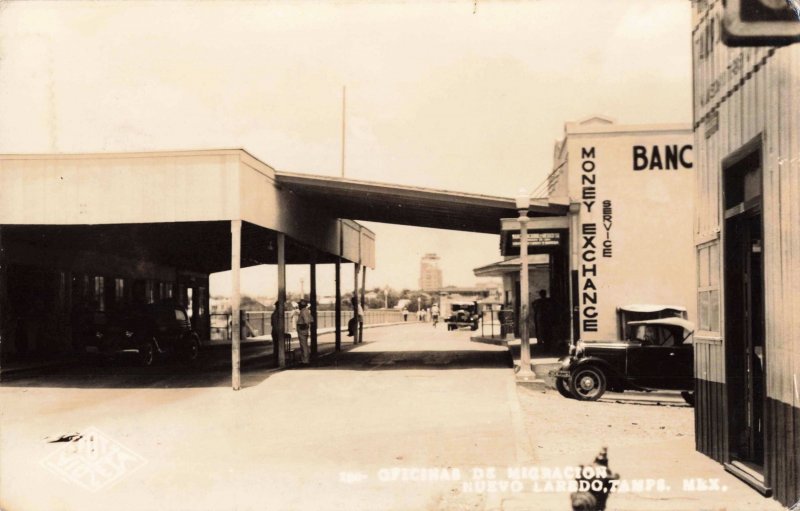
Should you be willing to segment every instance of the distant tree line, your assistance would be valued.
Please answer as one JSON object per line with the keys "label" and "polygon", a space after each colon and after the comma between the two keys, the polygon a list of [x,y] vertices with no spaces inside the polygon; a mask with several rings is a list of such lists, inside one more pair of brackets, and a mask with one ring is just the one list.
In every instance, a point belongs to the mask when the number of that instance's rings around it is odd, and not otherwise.
{"label": "distant tree line", "polygon": [[[399,289],[374,287],[366,290],[365,305],[367,309],[377,309],[385,307],[395,308],[402,302],[410,313],[416,313],[419,307],[425,309],[430,308],[433,302],[433,297],[428,293],[417,290]],[[259,311],[272,310],[274,306],[274,301],[263,302],[243,293],[240,300],[240,309],[247,311]],[[230,312],[230,303],[222,307],[214,307],[213,302],[227,301],[226,297],[213,296],[212,301],[212,309],[223,309],[216,312]],[[287,293],[287,302],[299,302],[301,298],[309,299],[308,292],[304,295],[297,293]],[[349,309],[353,293],[351,292],[342,293],[342,306],[345,310]],[[318,303],[318,310],[335,310],[335,303]]]}

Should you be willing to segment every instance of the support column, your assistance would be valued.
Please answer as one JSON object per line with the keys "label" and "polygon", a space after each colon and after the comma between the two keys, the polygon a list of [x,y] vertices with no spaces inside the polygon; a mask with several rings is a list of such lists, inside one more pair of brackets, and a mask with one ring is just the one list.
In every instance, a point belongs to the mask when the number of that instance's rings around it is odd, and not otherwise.
{"label": "support column", "polygon": [[341,262],[338,256],[335,265],[335,351],[341,351],[341,329],[342,325],[341,318],[342,309],[341,298]]}
{"label": "support column", "polygon": [[[317,296],[316,273],[316,262],[310,263],[310,289],[309,294],[310,310],[313,320],[310,332],[310,361],[314,364],[317,360],[318,351],[317,332],[318,321],[317,306]],[[316,254],[311,256],[314,261],[316,260]]]}
{"label": "support column", "polygon": [[[0,226],[0,348],[2,351],[0,354],[10,351],[11,341],[9,329],[9,311],[7,306],[8,300],[7,293],[8,275],[7,260],[3,237],[3,226]],[[75,325],[72,325],[74,331],[76,329]]]}
{"label": "support column", "polygon": [[[361,286],[360,303],[361,307],[364,312],[364,321],[366,316],[365,297],[365,284],[367,271],[367,267],[365,266],[363,267],[362,276]],[[359,343],[363,342],[363,321],[359,325]]]}
{"label": "support column", "polygon": [[275,350],[276,363],[278,367],[286,367],[286,361],[285,345],[283,338],[287,329],[285,323],[286,284],[285,253],[285,235],[282,233],[277,233],[277,241],[276,245],[278,268],[278,286],[277,307],[279,308],[278,317],[278,330],[280,334],[278,340]]}
{"label": "support column", "polygon": [[240,294],[241,242],[242,220],[231,220],[231,275],[232,279],[231,298],[232,351],[231,355],[232,359],[232,386],[233,390],[238,390],[241,388],[240,363],[241,359],[240,348],[241,339],[240,316]]}
{"label": "support column", "polygon": [[356,319],[354,335],[354,344],[359,344],[360,327],[359,329],[360,322],[358,321],[359,317],[358,311],[359,298],[359,294],[358,289],[359,283],[360,263],[354,263],[354,279],[353,302],[352,304],[354,316]]}
{"label": "support column", "polygon": [[532,379],[535,377],[531,369],[530,345],[528,324],[529,320],[529,309],[530,303],[529,282],[528,243],[527,225],[528,221],[527,210],[520,212],[519,223],[520,221],[520,247],[521,263],[520,286],[520,335],[521,339],[520,370],[517,377],[521,379]]}

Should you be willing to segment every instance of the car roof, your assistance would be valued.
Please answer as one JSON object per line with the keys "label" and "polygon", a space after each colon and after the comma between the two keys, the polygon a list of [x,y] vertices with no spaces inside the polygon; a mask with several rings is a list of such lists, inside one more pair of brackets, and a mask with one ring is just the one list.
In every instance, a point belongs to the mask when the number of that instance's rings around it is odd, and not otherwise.
{"label": "car roof", "polygon": [[635,321],[628,322],[627,324],[631,326],[646,325],[680,326],[685,330],[693,333],[695,326],[692,322],[681,318],[671,317],[669,318],[665,318]]}
{"label": "car roof", "polygon": [[629,312],[649,313],[660,312],[669,310],[673,310],[681,312],[685,312],[687,311],[686,307],[674,305],[652,304],[629,304],[631,305],[620,306],[618,309],[622,311]]}

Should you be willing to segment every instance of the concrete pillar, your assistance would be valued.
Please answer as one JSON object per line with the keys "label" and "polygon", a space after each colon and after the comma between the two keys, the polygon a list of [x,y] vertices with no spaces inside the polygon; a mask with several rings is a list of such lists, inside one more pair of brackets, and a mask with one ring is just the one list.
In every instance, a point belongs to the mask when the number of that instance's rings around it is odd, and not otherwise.
{"label": "concrete pillar", "polygon": [[[365,298],[365,284],[367,271],[367,267],[365,266],[363,267],[362,276],[361,286],[360,303],[361,307],[364,311],[364,315],[366,315]],[[359,343],[363,342],[363,322],[359,324]]]}
{"label": "concrete pillar", "polygon": [[[310,356],[311,362],[316,362],[318,353],[317,330],[318,323],[317,310],[317,293],[316,270],[316,263],[312,262],[310,265],[310,294],[309,298],[310,306],[310,310],[313,320],[310,332]],[[311,258],[315,260],[315,255]]]}
{"label": "concrete pillar", "polygon": [[359,282],[360,264],[355,262],[354,267],[354,279],[353,302],[353,313],[356,320],[354,336],[354,344],[359,344],[359,339],[360,331],[358,319],[358,312],[359,294],[358,290],[359,286]]}
{"label": "concrete pillar", "polygon": [[274,351],[278,367],[285,367],[286,361],[285,345],[283,341],[283,335],[287,329],[285,323],[286,284],[285,241],[285,235],[282,233],[277,233],[277,241],[276,245],[278,268],[278,295],[277,299],[279,311],[278,316],[278,330],[280,334]]}
{"label": "concrete pillar", "polygon": [[341,300],[341,262],[338,256],[335,265],[335,351],[341,351],[341,331],[342,327],[341,320],[342,307]]}
{"label": "concrete pillar", "polygon": [[232,386],[233,390],[238,390],[241,388],[240,368],[240,362],[241,358],[240,353],[241,332],[240,323],[240,272],[241,250],[241,238],[242,224],[241,220],[231,220],[231,267],[232,285],[231,302],[232,336]]}

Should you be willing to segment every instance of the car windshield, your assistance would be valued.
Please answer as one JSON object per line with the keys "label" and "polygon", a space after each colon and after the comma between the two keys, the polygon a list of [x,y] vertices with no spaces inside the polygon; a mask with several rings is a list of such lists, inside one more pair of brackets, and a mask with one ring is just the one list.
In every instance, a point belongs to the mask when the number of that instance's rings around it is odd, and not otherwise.
{"label": "car windshield", "polygon": [[675,330],[659,325],[634,325],[632,329],[631,339],[640,342],[645,346],[672,347],[681,344],[682,338],[676,334]]}

